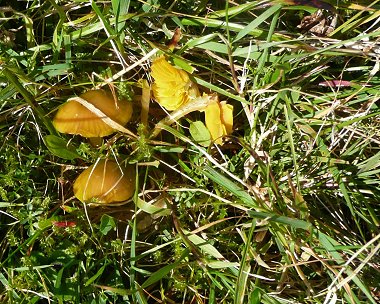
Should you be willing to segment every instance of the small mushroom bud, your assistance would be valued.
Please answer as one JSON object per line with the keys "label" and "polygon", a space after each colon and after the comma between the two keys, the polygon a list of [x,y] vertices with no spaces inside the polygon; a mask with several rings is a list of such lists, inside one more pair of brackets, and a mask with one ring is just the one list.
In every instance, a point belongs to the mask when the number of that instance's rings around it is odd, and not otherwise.
{"label": "small mushroom bud", "polygon": [[103,159],[90,166],[80,174],[74,183],[73,190],[74,188],[74,195],[81,201],[87,203],[102,203],[107,204],[111,203],[124,202],[133,196],[135,189],[135,183],[136,173],[134,167],[130,165],[124,167],[112,160]]}

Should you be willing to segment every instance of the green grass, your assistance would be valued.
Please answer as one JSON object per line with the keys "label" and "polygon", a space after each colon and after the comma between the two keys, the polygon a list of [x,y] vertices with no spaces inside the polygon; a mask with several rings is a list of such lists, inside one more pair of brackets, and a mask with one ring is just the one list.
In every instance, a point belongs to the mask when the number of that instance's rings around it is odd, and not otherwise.
{"label": "green grass", "polygon": [[[378,303],[380,299],[380,178],[379,73],[377,17],[380,6],[376,1],[364,1],[363,6],[352,6],[350,1],[337,1],[338,25],[328,38],[302,34],[297,26],[302,18],[317,10],[313,7],[287,4],[283,1],[249,1],[141,1],[50,1],[15,1],[0,10],[0,302],[12,303]],[[167,114],[155,101],[151,100],[147,126],[140,125],[142,78],[151,81],[150,64],[156,53],[166,52],[176,65],[191,73],[202,92],[214,92],[234,106],[234,131],[221,146],[198,144],[188,131],[195,121],[204,121],[204,113],[191,112],[172,125],[158,124]],[[93,147],[85,138],[57,133],[52,124],[55,111],[66,100],[96,87],[111,88],[134,103],[134,116],[126,127],[131,133],[119,132],[106,138],[100,148]],[[73,196],[73,183],[81,171],[100,157],[116,157],[137,167],[137,189],[132,202],[117,206],[85,206]],[[164,48],[178,26],[184,34],[177,48],[171,53]],[[319,85],[329,80],[345,80],[350,85],[342,87]]]}

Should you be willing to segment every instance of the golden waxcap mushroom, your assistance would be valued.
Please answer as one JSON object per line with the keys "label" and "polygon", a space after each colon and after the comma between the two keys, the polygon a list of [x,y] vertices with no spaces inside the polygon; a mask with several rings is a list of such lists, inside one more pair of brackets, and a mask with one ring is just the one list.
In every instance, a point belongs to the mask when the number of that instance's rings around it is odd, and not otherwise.
{"label": "golden waxcap mushroom", "polygon": [[128,166],[124,167],[112,160],[103,159],[92,165],[81,173],[76,180],[73,187],[74,191],[74,194],[80,201],[88,203],[93,202],[106,204],[126,201],[133,196],[135,189],[135,170],[133,166]]}
{"label": "golden waxcap mushroom", "polygon": [[211,138],[216,144],[223,144],[222,137],[230,134],[233,132],[233,106],[224,102],[226,101],[219,102],[219,100],[213,100],[205,109],[205,120],[206,126],[210,132]]}
{"label": "golden waxcap mushroom", "polygon": [[[61,133],[76,134],[89,138],[94,137],[103,137],[111,134],[115,132],[115,129],[105,123],[102,118],[92,112],[73,98],[69,100],[60,107],[53,120],[54,127]],[[102,112],[109,118],[114,121],[123,126],[129,121],[132,115],[132,104],[125,100],[115,100],[112,95],[103,90],[91,90],[79,96],[94,106]]]}
{"label": "golden waxcap mushroom", "polygon": [[170,111],[178,109],[181,106],[187,103],[194,98],[199,97],[200,95],[197,85],[190,80],[189,74],[185,71],[171,65],[164,56],[160,56],[153,61],[151,68],[151,75],[154,80],[152,87],[153,94],[157,102],[167,110]]}

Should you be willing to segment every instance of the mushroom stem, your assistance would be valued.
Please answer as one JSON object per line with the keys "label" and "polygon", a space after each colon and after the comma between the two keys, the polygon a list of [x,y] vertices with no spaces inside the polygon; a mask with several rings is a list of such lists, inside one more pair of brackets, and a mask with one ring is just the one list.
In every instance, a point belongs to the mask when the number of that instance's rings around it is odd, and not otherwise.
{"label": "mushroom stem", "polygon": [[141,82],[142,87],[141,106],[141,122],[146,128],[147,130],[148,126],[148,118],[149,106],[151,94],[151,89],[149,84],[147,80],[145,79],[144,78]]}
{"label": "mushroom stem", "polygon": [[100,137],[92,137],[88,138],[89,141],[92,146],[96,147],[100,147],[102,145],[103,141],[104,140]]}

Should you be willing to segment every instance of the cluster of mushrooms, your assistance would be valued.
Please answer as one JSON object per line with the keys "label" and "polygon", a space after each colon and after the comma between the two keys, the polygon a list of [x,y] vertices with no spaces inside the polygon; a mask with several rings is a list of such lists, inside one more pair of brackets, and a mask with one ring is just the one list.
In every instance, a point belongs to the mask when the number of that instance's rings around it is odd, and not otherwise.
{"label": "cluster of mushrooms", "polygon": [[[154,97],[157,102],[168,111],[177,111],[182,115],[194,111],[200,111],[205,113],[205,123],[213,142],[220,145],[223,144],[222,138],[232,133],[233,123],[233,106],[223,101],[219,101],[218,94],[200,94],[197,84],[193,82],[187,72],[173,66],[167,61],[166,57],[162,55],[156,58],[153,62],[151,68],[151,76],[155,79],[152,88]],[[171,117],[177,116],[172,112]]]}
{"label": "cluster of mushrooms", "polygon": [[[200,94],[197,84],[193,82],[187,72],[170,64],[163,54],[154,59],[151,68],[151,75],[154,80],[152,88],[154,98],[162,107],[171,112],[165,122],[170,123],[183,116],[193,111],[201,111],[205,113],[205,124],[214,143],[223,144],[222,138],[232,132],[233,118],[233,106],[219,100],[217,94]],[[110,135],[118,130],[128,130],[123,128],[132,116],[132,104],[125,100],[118,100],[117,97],[103,90],[91,90],[77,97],[71,98],[60,107],[53,120],[54,127],[61,133],[75,134],[89,138],[92,143],[99,142],[99,138]],[[126,201],[132,197],[135,191],[135,177],[136,173],[133,166],[123,166],[115,160],[99,160],[81,173],[74,183],[74,195],[81,201],[87,203],[117,203]],[[153,136],[158,133],[152,132]]]}
{"label": "cluster of mushrooms", "polygon": [[[110,135],[117,131],[103,120],[109,119],[123,126],[129,121],[132,115],[132,104],[125,100],[118,100],[109,93],[103,90],[90,90],[76,98],[71,98],[59,108],[53,120],[54,127],[61,133],[80,135],[98,143],[97,139]],[[101,159],[83,171],[76,180],[73,187],[75,197],[85,203],[91,203],[104,204],[124,202],[133,196],[135,189],[135,177],[136,173],[134,167],[130,165],[124,166],[116,161],[107,159]],[[99,116],[82,104],[83,100],[93,106],[104,114],[104,116]]]}

